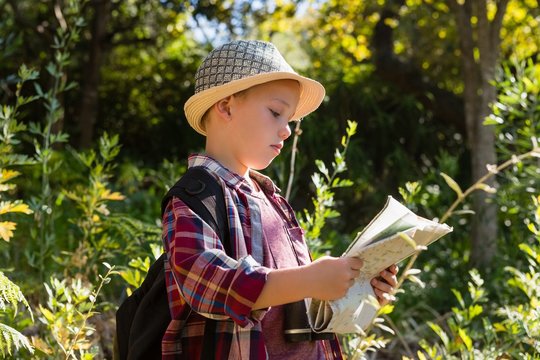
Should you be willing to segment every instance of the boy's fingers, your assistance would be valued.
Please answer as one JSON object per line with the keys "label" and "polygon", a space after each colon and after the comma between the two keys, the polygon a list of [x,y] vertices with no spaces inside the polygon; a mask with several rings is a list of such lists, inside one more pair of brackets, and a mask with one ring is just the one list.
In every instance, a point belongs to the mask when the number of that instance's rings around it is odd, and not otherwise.
{"label": "boy's fingers", "polygon": [[386,304],[390,301],[394,301],[396,300],[395,296],[389,294],[385,292],[378,289],[374,289],[374,291],[381,306]]}
{"label": "boy's fingers", "polygon": [[381,291],[381,292],[388,293],[392,292],[394,290],[393,287],[384,281],[383,281],[376,279],[372,279],[371,284],[374,289],[377,290],[377,289]]}
{"label": "boy's fingers", "polygon": [[395,264],[394,264],[390,266],[385,270],[387,270],[394,274],[395,276],[398,273],[399,269],[397,265]]}
{"label": "boy's fingers", "polygon": [[396,286],[397,284],[397,279],[394,273],[384,270],[380,273],[380,276],[382,279],[383,280],[391,286]]}
{"label": "boy's fingers", "polygon": [[361,269],[363,265],[363,261],[359,258],[355,257],[350,257],[349,259],[348,257],[348,262],[352,270],[357,270]]}

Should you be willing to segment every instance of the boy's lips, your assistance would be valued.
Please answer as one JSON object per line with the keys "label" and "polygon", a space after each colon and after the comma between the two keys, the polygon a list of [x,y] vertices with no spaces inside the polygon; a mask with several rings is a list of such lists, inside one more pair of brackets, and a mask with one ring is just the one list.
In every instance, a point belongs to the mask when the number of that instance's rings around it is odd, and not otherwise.
{"label": "boy's lips", "polygon": [[275,149],[278,154],[279,154],[282,148],[283,148],[283,144],[279,143],[281,144],[274,144],[270,146]]}

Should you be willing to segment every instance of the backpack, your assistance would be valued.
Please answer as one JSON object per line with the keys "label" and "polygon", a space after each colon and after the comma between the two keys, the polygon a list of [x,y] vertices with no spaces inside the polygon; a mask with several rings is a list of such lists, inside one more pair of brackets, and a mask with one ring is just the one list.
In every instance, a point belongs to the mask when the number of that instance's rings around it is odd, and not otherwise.
{"label": "backpack", "polygon": [[[116,323],[115,358],[121,360],[150,359],[161,359],[161,344],[162,338],[171,320],[165,279],[164,264],[166,260],[166,254],[162,254],[151,266],[141,286],[137,289],[121,304],[116,313]],[[213,228],[222,241],[227,254],[231,254],[231,248],[226,208],[222,188],[215,178],[202,167],[191,167],[167,193],[161,202],[161,211],[162,217],[170,199],[174,196],[179,198]],[[214,336],[206,336],[215,333],[216,320],[207,319],[205,331],[202,359],[213,358],[215,351]]]}

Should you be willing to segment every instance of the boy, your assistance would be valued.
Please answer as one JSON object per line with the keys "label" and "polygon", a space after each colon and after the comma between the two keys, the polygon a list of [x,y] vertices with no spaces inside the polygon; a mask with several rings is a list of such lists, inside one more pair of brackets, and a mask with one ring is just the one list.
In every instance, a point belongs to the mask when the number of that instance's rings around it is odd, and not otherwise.
{"label": "boy", "polygon": [[[322,102],[325,92],[320,83],[296,74],[272,44],[259,41],[234,41],[214,49],[202,63],[196,74],[195,94],[186,103],[184,108],[188,122],[195,130],[206,137],[206,154],[189,156],[189,165],[202,167],[215,177],[223,189],[227,211],[232,255],[225,253],[223,244],[212,228],[178,198],[170,200],[163,217],[163,241],[167,252],[166,277],[172,320],[162,340],[163,359],[183,358],[200,359],[208,340],[214,343],[215,359],[337,359],[342,357],[336,339],[287,343],[283,331],[285,317],[283,305],[309,298],[331,300],[343,297],[361,271],[361,259],[324,257],[312,262],[293,211],[270,179],[255,171],[266,168],[280,152],[286,139],[292,134],[288,122],[300,119],[315,110]],[[371,283],[382,305],[386,302],[396,285],[397,266],[392,266]],[[217,320],[211,329],[207,319]]]}

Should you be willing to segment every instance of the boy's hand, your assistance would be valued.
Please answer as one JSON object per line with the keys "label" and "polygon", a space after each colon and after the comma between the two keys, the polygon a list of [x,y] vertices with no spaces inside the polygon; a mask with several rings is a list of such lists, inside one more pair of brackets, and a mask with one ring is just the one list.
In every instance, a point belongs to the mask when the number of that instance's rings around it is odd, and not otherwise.
{"label": "boy's hand", "polygon": [[313,286],[313,293],[311,297],[322,300],[336,300],[346,295],[347,291],[354,283],[355,278],[359,276],[363,263],[361,259],[350,257],[333,257],[325,256],[320,258],[308,265],[309,277],[306,281],[310,281]]}
{"label": "boy's hand", "polygon": [[393,293],[397,284],[397,277],[398,269],[397,265],[393,264],[386,269],[380,272],[380,276],[375,278],[371,280],[371,284],[379,302],[381,306],[383,306],[390,302],[395,300]]}

